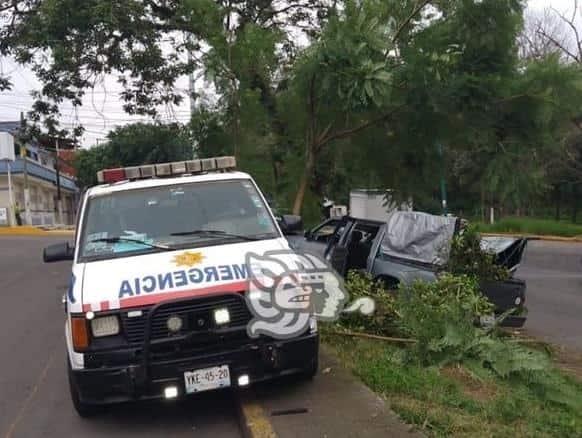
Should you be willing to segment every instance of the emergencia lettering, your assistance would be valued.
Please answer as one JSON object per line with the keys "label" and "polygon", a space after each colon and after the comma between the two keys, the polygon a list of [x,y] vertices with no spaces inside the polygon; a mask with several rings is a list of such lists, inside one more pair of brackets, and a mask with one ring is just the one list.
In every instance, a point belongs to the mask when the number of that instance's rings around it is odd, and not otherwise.
{"label": "emergencia lettering", "polygon": [[244,280],[248,278],[248,269],[245,263],[239,264],[212,266],[201,268],[193,268],[186,270],[179,270],[165,273],[134,278],[133,280],[123,280],[120,285],[119,294],[119,299],[133,296],[172,289],[185,286],[222,281],[240,280]]}

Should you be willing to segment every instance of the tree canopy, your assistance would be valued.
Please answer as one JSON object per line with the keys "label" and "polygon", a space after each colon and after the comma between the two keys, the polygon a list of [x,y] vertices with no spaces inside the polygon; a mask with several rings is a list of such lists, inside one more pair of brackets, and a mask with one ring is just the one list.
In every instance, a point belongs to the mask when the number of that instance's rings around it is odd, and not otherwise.
{"label": "tree canopy", "polygon": [[[79,106],[82,97],[104,75],[115,75],[123,88],[121,95],[128,113],[155,115],[161,106],[178,103],[186,96],[174,86],[179,78],[194,72],[205,80],[205,87],[197,89],[191,123],[184,128],[140,125],[114,131],[105,145],[80,154],[80,168],[102,164],[148,162],[182,156],[188,143],[199,156],[235,154],[239,162],[279,204],[312,218],[317,215],[316,200],[326,196],[345,201],[350,187],[392,188],[405,197],[412,196],[419,208],[438,211],[440,203],[439,186],[447,182],[451,208],[469,215],[482,214],[489,205],[511,213],[531,209],[543,197],[567,184],[573,194],[581,182],[580,145],[582,74],[573,49],[550,28],[523,16],[524,3],[519,0],[319,0],[130,0],[12,0],[0,8],[8,19],[1,31],[0,54],[9,55],[33,69],[42,84],[31,112],[32,120],[58,130],[59,107],[66,99]],[[9,78],[0,79],[0,88],[10,87]],[[570,30],[569,17],[557,16]],[[175,128],[181,132],[170,141]]]}

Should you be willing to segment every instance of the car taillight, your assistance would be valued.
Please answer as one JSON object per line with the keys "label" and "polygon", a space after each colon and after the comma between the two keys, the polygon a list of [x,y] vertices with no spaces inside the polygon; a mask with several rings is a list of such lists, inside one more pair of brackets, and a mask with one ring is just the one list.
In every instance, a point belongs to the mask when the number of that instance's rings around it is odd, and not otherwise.
{"label": "car taillight", "polygon": [[88,331],[87,322],[84,316],[78,317],[71,317],[71,334],[73,343],[73,347],[75,351],[83,351],[87,349],[89,345],[89,335]]}

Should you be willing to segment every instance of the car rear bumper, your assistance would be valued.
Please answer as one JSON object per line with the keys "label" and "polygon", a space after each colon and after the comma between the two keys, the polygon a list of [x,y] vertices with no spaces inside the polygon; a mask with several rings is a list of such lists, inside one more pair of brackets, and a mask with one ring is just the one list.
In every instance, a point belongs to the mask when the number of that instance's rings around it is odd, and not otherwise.
{"label": "car rear bumper", "polygon": [[141,364],[125,366],[105,367],[94,369],[72,370],[73,383],[76,387],[82,402],[90,404],[105,404],[145,399],[164,398],[164,389],[170,386],[178,387],[178,397],[186,396],[184,372],[225,365],[229,366],[232,387],[236,387],[239,375],[247,374],[251,383],[291,374],[304,372],[317,365],[319,338],[317,333],[283,341],[272,340],[248,344],[235,349],[173,360],[153,361],[146,366]]}
{"label": "car rear bumper", "polygon": [[495,307],[495,313],[498,316],[514,309],[514,312],[504,318],[500,325],[503,327],[510,327],[517,328],[522,327],[525,323],[527,318],[525,309],[526,295],[526,284],[524,280],[513,278],[503,281],[483,281],[480,286],[483,294],[488,298]]}

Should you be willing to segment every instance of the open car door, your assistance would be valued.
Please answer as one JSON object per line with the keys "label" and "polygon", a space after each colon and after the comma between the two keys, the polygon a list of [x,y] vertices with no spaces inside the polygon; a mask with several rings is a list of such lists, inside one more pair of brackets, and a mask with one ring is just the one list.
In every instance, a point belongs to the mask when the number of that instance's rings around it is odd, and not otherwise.
{"label": "open car door", "polygon": [[349,218],[343,218],[337,225],[332,236],[329,240],[325,253],[325,258],[338,274],[343,277],[346,273],[347,264],[349,252],[348,248],[349,236],[355,224],[355,221]]}

